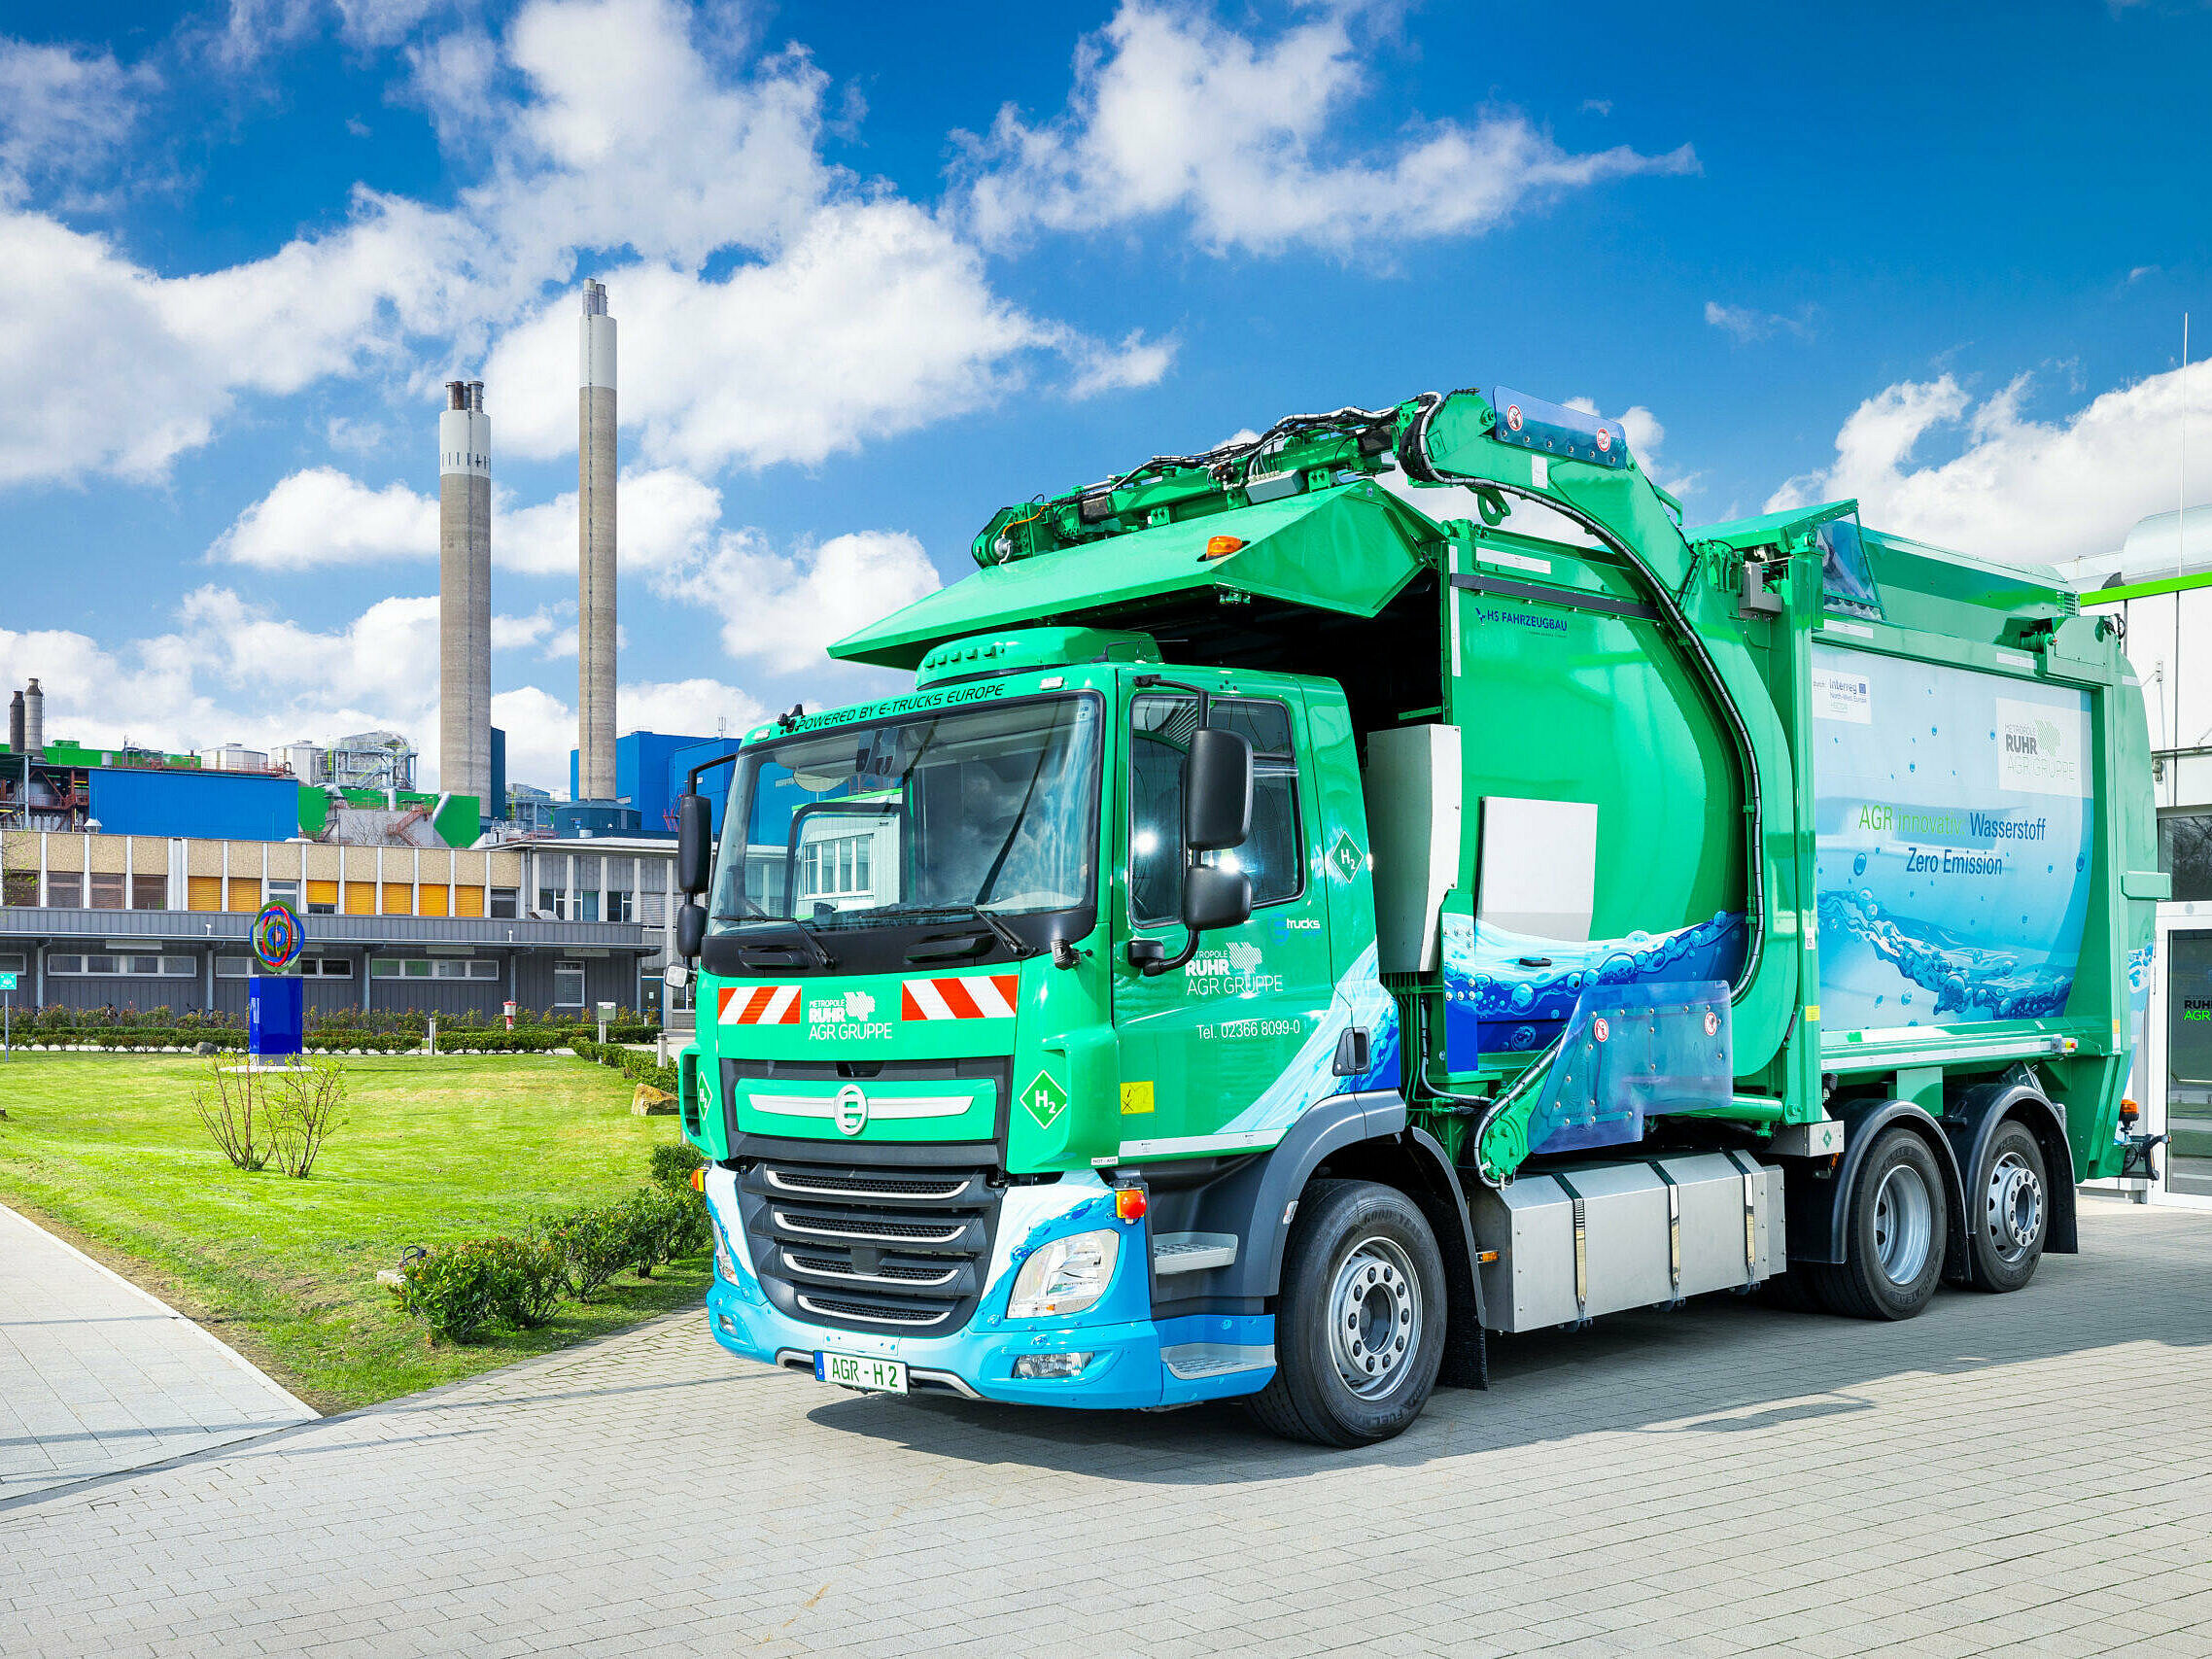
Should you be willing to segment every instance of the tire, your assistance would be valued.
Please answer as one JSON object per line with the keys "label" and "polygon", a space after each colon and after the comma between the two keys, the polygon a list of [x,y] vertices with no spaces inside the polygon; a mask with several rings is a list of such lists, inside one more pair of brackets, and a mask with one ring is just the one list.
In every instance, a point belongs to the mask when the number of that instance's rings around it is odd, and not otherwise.
{"label": "tire", "polygon": [[1944,1168],[1923,1138],[1901,1124],[1884,1131],[1869,1151],[1849,1195],[1846,1230],[1846,1261],[1840,1264],[1805,1262],[1792,1270],[1807,1274],[1809,1289],[1824,1310],[1849,1317],[1895,1321],[1914,1317],[1927,1305],[1943,1274],[1949,1221],[1948,1184]]}
{"label": "tire", "polygon": [[1248,1404],[1258,1422],[1283,1437],[1342,1449],[1373,1444],[1400,1434],[1420,1414],[1435,1384],[1446,1343],[1447,1287],[1442,1258],[1428,1218],[1410,1196],[1370,1181],[1311,1182],[1303,1192],[1289,1240],[1276,1313],[1277,1374]]}
{"label": "tire", "polygon": [[1990,1137],[1978,1169],[1968,1187],[1965,1220],[1970,1283],[1977,1289],[1993,1294],[2021,1290],[2032,1279],[2040,1261],[2048,1228],[2050,1204],[2045,1160],[2033,1132],[2016,1119],[2002,1123]]}

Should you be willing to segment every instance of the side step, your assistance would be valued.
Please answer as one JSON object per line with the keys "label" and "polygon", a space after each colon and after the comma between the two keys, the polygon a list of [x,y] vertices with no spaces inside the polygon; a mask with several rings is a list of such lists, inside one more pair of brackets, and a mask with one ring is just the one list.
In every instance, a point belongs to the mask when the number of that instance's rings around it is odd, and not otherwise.
{"label": "side step", "polygon": [[1199,1232],[1169,1232],[1155,1235],[1153,1242],[1154,1272],[1159,1276],[1229,1266],[1236,1261],[1238,1240],[1234,1234]]}

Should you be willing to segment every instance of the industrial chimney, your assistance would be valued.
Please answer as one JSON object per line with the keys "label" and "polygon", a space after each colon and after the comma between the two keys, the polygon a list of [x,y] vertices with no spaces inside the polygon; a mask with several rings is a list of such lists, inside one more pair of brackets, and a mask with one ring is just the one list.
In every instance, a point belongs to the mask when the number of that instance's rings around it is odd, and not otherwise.
{"label": "industrial chimney", "polygon": [[580,325],[579,452],[579,712],[578,799],[612,800],[616,795],[614,745],[616,726],[616,329],[602,283],[584,282]]}
{"label": "industrial chimney", "polygon": [[24,717],[24,734],[23,752],[35,758],[44,758],[43,692],[37,677],[28,680],[23,696]]}
{"label": "industrial chimney", "polygon": [[9,712],[9,726],[8,744],[12,754],[21,757],[25,752],[25,712],[23,692],[18,689],[12,694]]}
{"label": "industrial chimney", "polygon": [[483,382],[447,382],[448,407],[440,414],[440,587],[439,591],[440,702],[440,789],[488,802],[490,790],[490,534],[489,422],[483,408]]}

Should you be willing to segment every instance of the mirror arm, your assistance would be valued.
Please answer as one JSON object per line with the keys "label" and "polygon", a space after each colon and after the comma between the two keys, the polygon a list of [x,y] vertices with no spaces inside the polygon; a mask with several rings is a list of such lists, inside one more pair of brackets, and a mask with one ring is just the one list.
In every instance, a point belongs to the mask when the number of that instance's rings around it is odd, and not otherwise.
{"label": "mirror arm", "polygon": [[1129,941],[1130,959],[1144,977],[1155,977],[1183,968],[1196,952],[1202,929],[1187,929],[1186,945],[1173,956],[1147,956],[1139,953],[1138,946],[1159,947],[1159,942],[1153,938],[1134,938]]}

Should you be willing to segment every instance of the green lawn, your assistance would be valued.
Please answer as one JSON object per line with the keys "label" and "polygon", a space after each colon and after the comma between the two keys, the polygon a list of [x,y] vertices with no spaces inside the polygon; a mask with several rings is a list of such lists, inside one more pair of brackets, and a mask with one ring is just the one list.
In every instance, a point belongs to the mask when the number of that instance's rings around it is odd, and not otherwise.
{"label": "green lawn", "polygon": [[35,1218],[211,1329],[307,1400],[326,1411],[348,1408],[473,1374],[522,1357],[608,1333],[643,1317],[701,1302],[709,1268],[705,1257],[659,1269],[649,1283],[624,1272],[589,1308],[567,1302],[551,1326],[528,1333],[501,1328],[469,1346],[428,1345],[422,1324],[401,1315],[373,1276],[406,1247],[521,1229],[541,1209],[614,1198],[645,1181],[650,1147],[679,1138],[674,1119],[632,1116],[631,1083],[609,1069],[568,1056],[344,1057],[350,1102],[310,1179],[232,1169],[193,1115],[191,1094],[207,1061],[181,1056],[17,1054],[0,1066],[0,1201]]}

